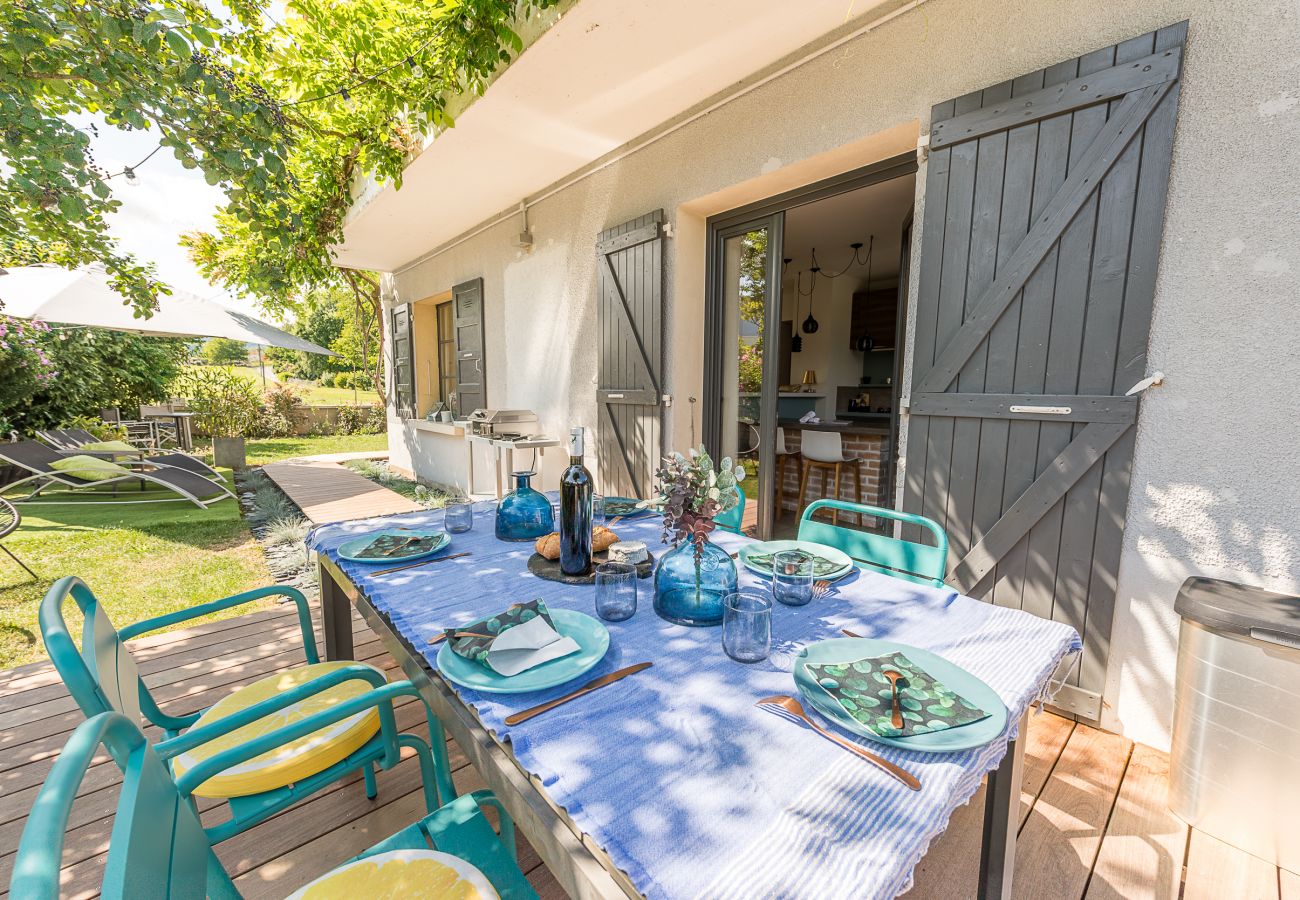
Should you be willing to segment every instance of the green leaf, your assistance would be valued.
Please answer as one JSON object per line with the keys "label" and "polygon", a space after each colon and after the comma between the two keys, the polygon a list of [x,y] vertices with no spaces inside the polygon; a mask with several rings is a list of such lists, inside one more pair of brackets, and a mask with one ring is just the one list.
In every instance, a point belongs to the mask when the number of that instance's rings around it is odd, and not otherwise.
{"label": "green leaf", "polygon": [[176,56],[182,59],[188,59],[191,54],[191,49],[189,45],[177,30],[172,29],[165,32],[164,38],[169,47]]}
{"label": "green leaf", "polygon": [[159,16],[169,22],[176,25],[185,25],[187,21],[186,16],[181,10],[169,7],[165,7],[158,10]]}

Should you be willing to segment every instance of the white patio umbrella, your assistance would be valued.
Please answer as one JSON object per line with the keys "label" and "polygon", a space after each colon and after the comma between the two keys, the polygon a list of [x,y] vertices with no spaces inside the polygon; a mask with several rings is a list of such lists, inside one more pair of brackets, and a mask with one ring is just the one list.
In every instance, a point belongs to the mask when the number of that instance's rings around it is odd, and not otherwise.
{"label": "white patio umbrella", "polygon": [[334,355],[332,351],[259,320],[181,290],[159,298],[159,309],[148,318],[136,318],[124,297],[112,289],[103,266],[91,265],[71,270],[49,264],[9,269],[0,276],[0,312],[18,318],[131,332],[146,335],[195,338],[222,337],[259,345],[277,347],[317,354]]}

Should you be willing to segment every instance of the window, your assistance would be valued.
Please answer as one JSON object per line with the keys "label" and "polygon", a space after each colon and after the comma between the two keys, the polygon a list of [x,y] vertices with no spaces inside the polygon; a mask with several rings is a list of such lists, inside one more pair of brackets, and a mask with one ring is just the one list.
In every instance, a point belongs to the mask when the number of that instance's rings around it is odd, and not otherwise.
{"label": "window", "polygon": [[436,310],[437,340],[438,396],[442,403],[450,403],[450,395],[456,391],[457,384],[456,371],[456,353],[454,327],[454,312],[452,300],[437,304]]}

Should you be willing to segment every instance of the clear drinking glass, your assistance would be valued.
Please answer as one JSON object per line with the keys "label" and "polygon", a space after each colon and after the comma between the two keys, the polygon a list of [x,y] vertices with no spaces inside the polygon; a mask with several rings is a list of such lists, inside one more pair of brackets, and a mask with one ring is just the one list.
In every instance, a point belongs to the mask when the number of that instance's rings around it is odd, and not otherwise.
{"label": "clear drinking glass", "polygon": [[447,532],[454,534],[469,532],[473,526],[473,503],[469,501],[455,501],[448,504],[445,509],[444,527]]}
{"label": "clear drinking glass", "polygon": [[637,567],[631,564],[607,562],[597,566],[594,575],[596,612],[600,618],[610,621],[623,621],[634,615],[637,609]]}
{"label": "clear drinking glass", "polygon": [[724,602],[724,614],[722,626],[722,641],[724,650],[731,659],[744,663],[754,663],[766,659],[770,653],[771,635],[772,601],[764,594],[754,591],[742,591],[728,595]]}
{"label": "clear drinking glass", "polygon": [[788,606],[801,606],[811,602],[813,589],[814,559],[808,554],[798,550],[788,550],[775,553],[773,561],[772,593],[776,600]]}
{"label": "clear drinking glass", "polygon": [[602,494],[593,494],[592,501],[592,524],[593,528],[606,525],[605,499]]}

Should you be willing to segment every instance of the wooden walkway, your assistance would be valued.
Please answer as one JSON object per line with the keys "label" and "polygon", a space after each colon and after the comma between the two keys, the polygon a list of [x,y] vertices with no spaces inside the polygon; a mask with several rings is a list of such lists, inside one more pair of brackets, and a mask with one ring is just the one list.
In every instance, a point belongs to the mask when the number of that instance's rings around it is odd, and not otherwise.
{"label": "wooden walkway", "polygon": [[333,461],[303,460],[267,464],[262,469],[315,525],[401,513],[420,511],[422,507],[397,493],[384,487]]}
{"label": "wooden walkway", "polygon": [[[1300,878],[1186,828],[1164,809],[1168,763],[1165,754],[1046,712],[1030,718],[1015,889],[1017,898],[1086,898],[1090,900],[1145,898],[1300,900]],[[379,798],[368,802],[357,779],[316,796],[220,846],[218,853],[247,897],[281,897],[416,819],[423,811],[415,760],[409,758],[379,778]],[[141,639],[132,644],[143,675],[165,707],[182,713],[207,707],[234,688],[302,661],[293,610],[284,607]],[[82,717],[48,662],[0,672],[0,887],[7,888],[23,819],[59,750]],[[104,861],[119,775],[116,766],[104,756],[91,768],[77,805],[65,855],[65,897],[92,897]],[[911,900],[971,897],[978,860],[983,800],[977,799],[956,812],[948,829],[919,866]],[[519,854],[528,876],[543,898],[561,898],[564,893],[525,842]],[[396,666],[359,619],[355,622],[356,658],[393,670]],[[449,748],[458,787],[471,790],[483,784],[454,744]],[[424,725],[420,708],[409,701],[397,708],[400,727],[416,731]],[[200,801],[207,816],[214,814],[211,801]]]}

